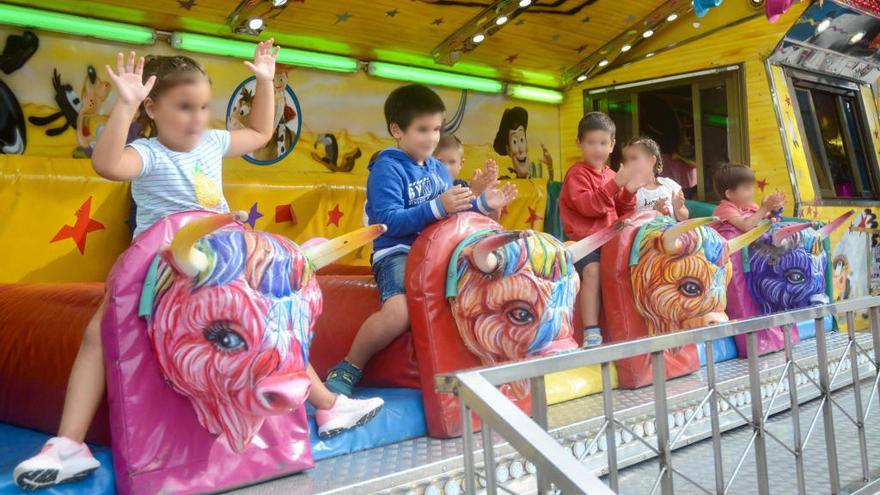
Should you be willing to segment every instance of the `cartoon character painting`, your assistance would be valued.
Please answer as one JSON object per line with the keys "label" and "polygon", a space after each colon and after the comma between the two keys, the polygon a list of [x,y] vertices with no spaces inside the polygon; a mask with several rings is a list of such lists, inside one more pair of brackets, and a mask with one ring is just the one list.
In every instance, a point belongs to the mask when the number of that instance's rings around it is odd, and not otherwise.
{"label": "cartoon character painting", "polygon": [[356,147],[352,150],[345,153],[340,164],[339,159],[339,145],[336,137],[333,133],[318,134],[313,148],[323,147],[323,156],[314,151],[310,152],[311,157],[323,165],[332,172],[352,172],[357,160],[362,154],[360,147]]}
{"label": "cartoon character painting", "polygon": [[[0,80],[0,154],[23,154],[27,145],[26,124],[21,106],[12,90],[4,82]],[[3,51],[0,55],[0,69],[6,74],[10,74],[20,68],[37,50],[39,43],[37,36],[32,31],[25,31],[20,35],[8,35]]]}
{"label": "cartoon character painting", "polygon": [[498,154],[510,157],[512,163],[508,170],[518,178],[542,178],[544,174],[543,170],[546,166],[547,176],[550,182],[554,180],[553,161],[548,149],[541,144],[543,154],[539,162],[535,163],[530,161],[527,135],[528,119],[528,112],[525,108],[517,106],[505,109],[493,143],[493,148]]}
{"label": "cartoon character painting", "polygon": [[56,136],[61,134],[69,128],[76,128],[79,113],[82,103],[81,96],[74,90],[72,85],[62,82],[60,73],[53,68],[52,84],[54,91],[54,100],[58,106],[59,110],[46,116],[29,116],[28,121],[34,125],[39,126],[47,126],[52,125],[61,118],[60,126],[50,128],[45,131],[46,136]]}
{"label": "cartoon character painting", "polygon": [[863,297],[869,294],[869,266],[872,271],[879,269],[873,263],[869,264],[869,253],[878,247],[878,240],[877,235],[865,230],[879,228],[876,216],[872,209],[866,208],[857,215],[851,223],[851,227],[834,246],[832,260],[833,282],[835,290],[834,295],[835,300]]}
{"label": "cartoon character painting", "polygon": [[[286,71],[279,71],[273,80],[274,92],[274,139],[270,140],[264,147],[244,157],[249,162],[260,165],[269,165],[279,161],[289,154],[295,146],[299,138],[301,128],[300,107],[295,94],[288,84],[288,76]],[[240,129],[247,127],[253,103],[255,84],[255,78],[251,77],[242,82],[232,95],[227,111],[227,128],[231,130]]]}
{"label": "cartoon character painting", "polygon": [[74,155],[81,154],[86,157],[90,157],[100,131],[106,118],[99,116],[99,112],[111,89],[109,82],[105,81],[98,76],[93,66],[89,65],[80,95],[81,107],[78,113],[75,127],[78,146]]}

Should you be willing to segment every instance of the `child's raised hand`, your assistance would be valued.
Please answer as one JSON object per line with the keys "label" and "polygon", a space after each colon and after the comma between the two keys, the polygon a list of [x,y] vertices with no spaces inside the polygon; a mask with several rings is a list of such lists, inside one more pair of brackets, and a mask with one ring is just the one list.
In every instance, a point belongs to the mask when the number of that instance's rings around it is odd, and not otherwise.
{"label": "child's raised hand", "polygon": [[457,184],[440,195],[440,200],[446,212],[449,214],[470,209],[474,197],[470,189]]}
{"label": "child's raised hand", "polygon": [[669,206],[665,197],[662,197],[657,199],[653,208],[657,211],[662,215],[669,216],[670,214]]}
{"label": "child's raised hand", "polygon": [[109,76],[118,94],[118,98],[120,102],[131,105],[139,105],[149,94],[156,80],[156,75],[151,76],[146,82],[143,82],[143,69],[145,61],[144,57],[136,58],[136,53],[131,51],[126,65],[124,53],[119,52],[117,56],[117,68],[118,74],[113,72],[109,64],[105,66]]}
{"label": "child's raised hand", "polygon": [[269,39],[258,44],[255,49],[253,63],[246,61],[243,62],[253,73],[258,80],[265,80],[270,81],[274,80],[276,59],[280,49],[279,45],[273,48],[274,39]]}
{"label": "child's raised hand", "polygon": [[507,182],[503,186],[494,188],[487,189],[484,193],[487,205],[493,210],[499,210],[512,202],[515,198],[518,192],[517,188],[513,183]]}
{"label": "child's raised hand", "polygon": [[488,159],[485,163],[483,169],[479,169],[475,170],[470,186],[471,190],[475,196],[480,194],[485,191],[495,187],[498,183],[498,170],[497,163],[492,159]]}
{"label": "child's raised hand", "polygon": [[684,206],[685,202],[685,197],[683,191],[679,190],[677,194],[673,195],[672,200],[673,211],[678,211]]}

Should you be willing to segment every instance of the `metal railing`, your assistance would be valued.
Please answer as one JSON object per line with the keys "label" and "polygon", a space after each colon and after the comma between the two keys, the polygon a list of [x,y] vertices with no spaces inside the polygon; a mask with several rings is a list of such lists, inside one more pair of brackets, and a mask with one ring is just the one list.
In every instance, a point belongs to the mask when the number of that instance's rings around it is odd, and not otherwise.
{"label": "metal railing", "polygon": [[[798,494],[807,493],[803,455],[821,416],[831,493],[842,493],[835,438],[835,410],[855,426],[858,436],[861,467],[861,487],[878,483],[869,470],[865,422],[877,396],[880,366],[880,297],[865,297],[857,299],[732,322],[676,333],[605,345],[601,347],[437,376],[437,390],[456,393],[461,403],[465,477],[464,482],[465,494],[477,494],[472,413],[477,414],[482,421],[483,468],[482,481],[489,495],[497,493],[493,432],[497,433],[536,467],[538,493],[551,493],[551,486],[563,493],[607,494],[617,492],[619,483],[615,431],[628,432],[652,451],[659,461],[659,471],[650,493],[674,494],[673,473],[703,493],[731,494],[731,486],[751,451],[757,468],[756,493],[768,495],[767,441],[778,442],[795,460]],[[708,405],[714,460],[715,487],[704,487],[673,466],[672,453],[695,416],[688,418],[675,438],[670,437],[670,424],[660,418],[668,418],[664,350],[705,342],[707,391],[698,408]],[[604,433],[608,468],[607,485],[587,469],[548,432],[548,411],[544,379],[545,375],[592,365],[601,365],[604,422],[592,442],[598,442]],[[647,354],[651,355],[656,426],[656,446],[634,433],[625,423],[615,418],[614,395],[611,379],[611,363],[617,360]],[[748,372],[751,415],[744,415],[716,386],[713,340],[746,334],[748,353]],[[751,437],[734,470],[725,478],[721,454],[721,429],[719,423],[719,406],[726,402],[752,429]],[[761,383],[757,332],[773,326],[783,327],[785,363],[770,393]],[[812,319],[815,323],[818,377],[805,371],[793,357],[791,332],[794,324]],[[793,436],[791,446],[765,428],[775,401],[786,389],[789,397]],[[846,319],[847,343],[839,362],[829,367],[824,318],[829,315]],[[849,359],[855,402],[855,417],[844,409],[832,395],[834,380],[845,367],[846,355]],[[817,412],[810,418],[807,433],[802,435],[797,382],[811,382],[819,391]],[[532,418],[527,415],[495,387],[502,384],[525,379],[530,381]],[[876,353],[870,352],[856,340],[854,312],[869,312],[871,340]],[[863,406],[858,363],[863,360],[869,363],[875,375],[867,403]],[[769,403],[765,408],[764,401],[769,395]]]}

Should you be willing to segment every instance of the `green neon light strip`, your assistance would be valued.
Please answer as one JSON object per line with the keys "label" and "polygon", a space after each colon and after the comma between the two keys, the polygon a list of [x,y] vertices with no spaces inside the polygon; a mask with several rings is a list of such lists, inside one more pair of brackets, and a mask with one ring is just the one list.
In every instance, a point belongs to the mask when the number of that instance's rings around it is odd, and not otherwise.
{"label": "green neon light strip", "polygon": [[374,76],[406,81],[464,89],[468,89],[488,93],[502,93],[504,84],[496,80],[427,69],[413,67],[383,62],[370,62],[368,66],[368,73]]}
{"label": "green neon light strip", "polygon": [[517,85],[511,84],[508,89],[508,93],[511,97],[520,99],[536,101],[540,102],[557,104],[563,102],[563,93],[559,91],[531,86]]}
{"label": "green neon light strip", "polygon": [[[177,49],[200,53],[234,57],[244,59],[252,59],[256,43],[215,37],[196,34],[175,32],[172,36],[171,45]],[[277,59],[278,63],[295,66],[343,72],[355,72],[358,68],[358,60],[353,58],[307,51],[284,47],[280,51]]]}
{"label": "green neon light strip", "polygon": [[25,28],[31,28],[134,44],[152,44],[155,40],[154,31],[150,28],[129,24],[94,19],[73,15],[4,4],[0,4],[0,24],[15,26]]}

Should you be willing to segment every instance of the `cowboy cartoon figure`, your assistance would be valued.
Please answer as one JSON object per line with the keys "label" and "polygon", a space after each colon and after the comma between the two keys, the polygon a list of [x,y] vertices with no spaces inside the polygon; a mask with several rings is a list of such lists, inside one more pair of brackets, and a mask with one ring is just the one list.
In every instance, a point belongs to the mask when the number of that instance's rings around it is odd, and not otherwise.
{"label": "cowboy cartoon figure", "polygon": [[544,165],[547,169],[547,178],[553,182],[553,163],[551,155],[545,146],[541,144],[543,155],[539,163],[531,162],[528,155],[528,142],[526,133],[528,124],[528,111],[519,106],[505,109],[493,145],[494,150],[501,155],[510,156],[513,165],[508,170],[518,178],[542,178]]}

